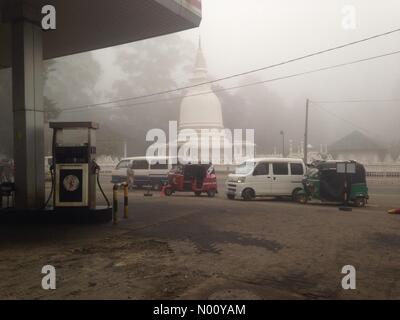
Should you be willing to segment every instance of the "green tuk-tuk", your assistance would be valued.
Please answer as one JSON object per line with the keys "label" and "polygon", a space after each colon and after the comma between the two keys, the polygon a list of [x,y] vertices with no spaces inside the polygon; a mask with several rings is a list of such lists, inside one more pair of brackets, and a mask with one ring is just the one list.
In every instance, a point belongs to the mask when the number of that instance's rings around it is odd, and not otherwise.
{"label": "green tuk-tuk", "polygon": [[[369,199],[367,183],[366,182],[366,172],[363,165],[355,161],[318,161],[310,165],[303,181],[303,190],[298,191],[296,195],[297,201],[304,204],[310,200],[315,199],[325,202],[334,202],[343,204],[351,204],[358,207],[364,207]],[[351,171],[345,171],[340,168],[352,167]]]}

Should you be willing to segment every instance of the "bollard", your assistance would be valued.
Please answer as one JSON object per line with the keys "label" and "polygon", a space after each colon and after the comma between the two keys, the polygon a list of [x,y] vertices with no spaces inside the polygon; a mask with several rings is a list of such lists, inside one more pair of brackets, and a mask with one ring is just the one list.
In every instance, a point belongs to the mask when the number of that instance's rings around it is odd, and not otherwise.
{"label": "bollard", "polygon": [[124,185],[124,216],[123,214],[124,219],[128,219],[128,185],[126,182]]}
{"label": "bollard", "polygon": [[116,183],[113,188],[113,223],[115,226],[118,222],[118,218],[117,216],[118,210],[118,186]]}

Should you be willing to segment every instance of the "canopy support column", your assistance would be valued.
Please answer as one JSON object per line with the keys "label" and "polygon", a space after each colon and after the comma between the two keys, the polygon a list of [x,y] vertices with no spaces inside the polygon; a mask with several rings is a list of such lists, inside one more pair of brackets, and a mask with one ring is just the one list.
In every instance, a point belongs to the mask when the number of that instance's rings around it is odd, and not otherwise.
{"label": "canopy support column", "polygon": [[22,209],[38,209],[44,205],[45,190],[44,179],[44,123],[43,100],[43,71],[42,62],[43,58],[42,39],[42,31],[37,18],[32,16],[30,9],[21,4],[11,15],[10,20],[12,27],[12,81],[13,103],[14,145],[15,176],[16,190],[16,207]]}

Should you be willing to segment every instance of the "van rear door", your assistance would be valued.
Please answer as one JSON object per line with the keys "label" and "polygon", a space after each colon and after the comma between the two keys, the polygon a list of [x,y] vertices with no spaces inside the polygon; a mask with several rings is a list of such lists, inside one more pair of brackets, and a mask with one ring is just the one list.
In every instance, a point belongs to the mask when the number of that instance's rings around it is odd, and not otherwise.
{"label": "van rear door", "polygon": [[168,164],[166,160],[162,161],[151,161],[150,164],[150,168],[149,175],[153,185],[157,184],[158,185],[163,185],[161,184],[167,181],[168,173],[169,173]]}
{"label": "van rear door", "polygon": [[302,188],[302,182],[305,172],[305,168],[304,164],[299,162],[300,163],[295,162],[297,163],[290,163],[290,167],[289,165],[290,170],[292,187],[292,190],[299,187]]}

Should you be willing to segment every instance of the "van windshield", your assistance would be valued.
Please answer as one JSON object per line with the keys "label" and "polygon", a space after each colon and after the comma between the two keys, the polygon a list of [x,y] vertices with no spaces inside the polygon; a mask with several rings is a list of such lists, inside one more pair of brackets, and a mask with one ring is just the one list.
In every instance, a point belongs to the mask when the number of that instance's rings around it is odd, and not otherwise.
{"label": "van windshield", "polygon": [[129,160],[123,160],[119,162],[116,168],[117,169],[125,169],[129,167],[131,161]]}
{"label": "van windshield", "polygon": [[248,161],[244,162],[236,167],[235,173],[238,174],[244,174],[246,175],[252,172],[254,168],[256,163],[255,162],[251,162]]}

